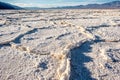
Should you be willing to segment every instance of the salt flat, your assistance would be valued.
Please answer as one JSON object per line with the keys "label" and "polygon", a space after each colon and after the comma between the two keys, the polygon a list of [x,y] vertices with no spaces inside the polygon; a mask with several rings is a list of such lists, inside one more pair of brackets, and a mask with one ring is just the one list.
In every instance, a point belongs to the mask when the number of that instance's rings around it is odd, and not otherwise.
{"label": "salt flat", "polygon": [[106,10],[89,10],[69,9],[67,10],[63,9],[61,10],[0,10],[0,80],[119,80],[120,78],[120,23],[120,9]]}

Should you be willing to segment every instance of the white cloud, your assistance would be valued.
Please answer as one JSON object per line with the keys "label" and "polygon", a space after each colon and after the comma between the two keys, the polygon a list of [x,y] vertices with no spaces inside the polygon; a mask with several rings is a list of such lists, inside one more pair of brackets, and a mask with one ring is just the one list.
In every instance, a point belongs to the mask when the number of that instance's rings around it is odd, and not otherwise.
{"label": "white cloud", "polygon": [[69,6],[80,5],[84,5],[92,3],[93,5],[93,3],[97,3],[96,0],[91,0],[91,2],[85,1],[87,2],[71,2],[59,3],[51,4],[47,4],[33,3],[28,3],[30,4],[22,3],[12,3],[12,4],[22,7],[39,7],[43,8],[56,7],[65,6]]}

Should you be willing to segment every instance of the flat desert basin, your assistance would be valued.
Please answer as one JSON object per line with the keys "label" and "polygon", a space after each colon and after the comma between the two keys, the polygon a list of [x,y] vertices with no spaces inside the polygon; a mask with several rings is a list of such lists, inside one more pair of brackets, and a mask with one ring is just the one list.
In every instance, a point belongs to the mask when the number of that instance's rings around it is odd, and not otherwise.
{"label": "flat desert basin", "polygon": [[94,10],[90,9],[89,10],[85,9],[58,9],[60,10],[54,9],[48,10],[0,10],[0,80],[120,80],[120,9],[106,9],[108,10],[103,9],[99,10],[95,9]]}

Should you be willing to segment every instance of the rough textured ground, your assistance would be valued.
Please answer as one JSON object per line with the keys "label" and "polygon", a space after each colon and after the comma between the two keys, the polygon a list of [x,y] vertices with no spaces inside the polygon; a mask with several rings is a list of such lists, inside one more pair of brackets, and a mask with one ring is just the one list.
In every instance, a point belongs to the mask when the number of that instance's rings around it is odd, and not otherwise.
{"label": "rough textured ground", "polygon": [[1,10],[0,13],[0,80],[119,80],[120,78],[120,22],[120,10],[78,10],[72,9],[74,10],[38,10],[34,11],[28,10],[19,10],[13,11]]}

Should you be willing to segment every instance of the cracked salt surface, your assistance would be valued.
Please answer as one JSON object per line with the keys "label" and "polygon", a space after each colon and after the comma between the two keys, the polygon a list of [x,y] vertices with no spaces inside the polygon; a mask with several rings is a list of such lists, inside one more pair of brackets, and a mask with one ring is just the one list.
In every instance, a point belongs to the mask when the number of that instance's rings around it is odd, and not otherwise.
{"label": "cracked salt surface", "polygon": [[20,10],[16,11],[12,10],[4,11],[0,10],[1,17],[0,22],[0,76],[0,80],[10,80],[8,79],[15,80],[120,80],[120,70],[119,68],[120,64],[120,38],[119,26],[120,10],[70,10],[39,10],[35,11],[25,10]]}

